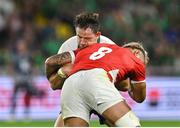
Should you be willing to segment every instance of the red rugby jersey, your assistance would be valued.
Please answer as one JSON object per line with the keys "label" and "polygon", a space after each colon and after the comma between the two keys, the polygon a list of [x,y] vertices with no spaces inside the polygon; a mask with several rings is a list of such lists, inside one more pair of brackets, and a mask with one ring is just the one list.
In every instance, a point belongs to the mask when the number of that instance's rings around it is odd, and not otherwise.
{"label": "red rugby jersey", "polygon": [[73,74],[81,70],[86,70],[96,68],[101,68],[105,70],[113,78],[111,79],[114,83],[116,81],[123,80],[127,78],[129,78],[133,81],[136,82],[140,82],[145,81],[145,67],[144,63],[133,54],[129,49],[120,47],[116,45],[110,44],[100,43],[102,44],[95,44],[88,47],[80,50],[80,49],[70,52],[72,57],[74,60],[72,58],[74,64],[73,68],[70,74]]}

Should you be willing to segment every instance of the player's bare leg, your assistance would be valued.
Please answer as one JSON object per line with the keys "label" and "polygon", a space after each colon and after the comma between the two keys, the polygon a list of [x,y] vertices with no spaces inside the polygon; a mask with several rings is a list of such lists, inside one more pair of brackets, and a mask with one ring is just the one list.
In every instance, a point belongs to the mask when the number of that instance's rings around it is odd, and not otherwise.
{"label": "player's bare leg", "polygon": [[116,126],[129,127],[134,126],[132,127],[136,126],[140,126],[138,118],[133,114],[130,108],[127,104],[126,102],[122,101],[118,103],[109,108],[101,114],[103,115],[103,116],[113,124]]}
{"label": "player's bare leg", "polygon": [[72,117],[64,119],[64,126],[67,127],[88,127],[89,125],[86,121],[80,118],[76,117]]}

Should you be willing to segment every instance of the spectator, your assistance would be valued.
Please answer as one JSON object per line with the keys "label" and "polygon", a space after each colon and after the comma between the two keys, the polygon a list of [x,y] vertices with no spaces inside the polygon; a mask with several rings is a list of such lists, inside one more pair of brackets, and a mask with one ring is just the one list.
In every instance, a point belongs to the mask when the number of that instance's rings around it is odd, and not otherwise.
{"label": "spectator", "polygon": [[13,92],[11,100],[11,109],[10,114],[11,112],[12,119],[15,119],[15,112],[17,104],[17,95],[21,88],[24,92],[25,90],[24,102],[25,108],[24,113],[26,118],[30,117],[29,116],[30,106],[30,101],[32,97],[32,95],[41,96],[43,95],[43,92],[40,91],[35,88],[33,84],[33,63],[31,54],[29,52],[26,40],[22,39],[19,39],[15,45],[15,50],[12,54],[12,61],[10,65],[11,69],[11,74],[13,74],[14,81],[14,85]]}

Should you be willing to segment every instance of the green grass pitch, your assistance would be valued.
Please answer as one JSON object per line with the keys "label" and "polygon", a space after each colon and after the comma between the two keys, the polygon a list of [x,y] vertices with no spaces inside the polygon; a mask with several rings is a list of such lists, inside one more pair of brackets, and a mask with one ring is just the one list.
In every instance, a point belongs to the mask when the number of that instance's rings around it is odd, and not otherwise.
{"label": "green grass pitch", "polygon": [[[0,121],[0,127],[53,127],[54,121],[52,120],[42,121],[38,120],[40,121],[17,121],[19,122],[11,121]],[[141,121],[142,128],[143,127],[180,127],[180,121]],[[91,127],[104,127],[107,125],[100,125],[98,121],[91,121],[90,124]]]}

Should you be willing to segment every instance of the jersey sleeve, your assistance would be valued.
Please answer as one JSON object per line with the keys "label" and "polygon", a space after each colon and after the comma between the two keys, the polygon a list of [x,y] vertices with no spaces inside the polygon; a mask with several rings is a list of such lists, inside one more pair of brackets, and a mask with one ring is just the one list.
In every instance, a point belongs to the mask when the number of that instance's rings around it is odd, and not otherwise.
{"label": "jersey sleeve", "polygon": [[71,63],[74,64],[75,59],[75,55],[74,51],[69,51],[69,52],[71,56]]}
{"label": "jersey sleeve", "polygon": [[136,67],[132,76],[130,79],[131,79],[131,83],[136,83],[145,82],[145,72],[146,74],[145,70],[145,66],[144,65],[140,65]]}
{"label": "jersey sleeve", "polygon": [[69,52],[71,56],[71,63],[74,64],[75,58],[77,54],[80,50],[81,49],[77,49],[75,50],[71,51],[73,50],[69,51]]}

